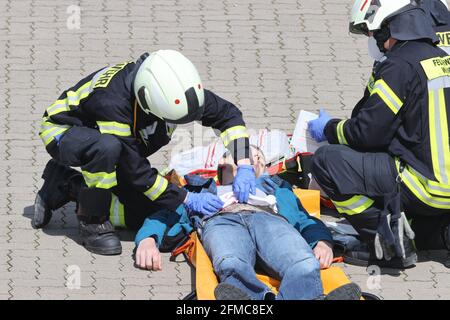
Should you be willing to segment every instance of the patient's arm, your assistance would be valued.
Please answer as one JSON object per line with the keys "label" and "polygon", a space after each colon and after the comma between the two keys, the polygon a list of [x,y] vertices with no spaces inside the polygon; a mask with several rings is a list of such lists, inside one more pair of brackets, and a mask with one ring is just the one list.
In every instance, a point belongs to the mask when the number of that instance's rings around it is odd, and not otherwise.
{"label": "patient's arm", "polygon": [[319,241],[313,250],[315,257],[319,260],[321,269],[326,269],[330,267],[332,263],[333,259],[333,254],[332,245],[329,243],[325,241]]}
{"label": "patient's arm", "polygon": [[155,239],[151,237],[140,241],[140,242],[136,252],[136,266],[140,268],[155,271],[162,271],[162,263],[160,251],[158,250]]}

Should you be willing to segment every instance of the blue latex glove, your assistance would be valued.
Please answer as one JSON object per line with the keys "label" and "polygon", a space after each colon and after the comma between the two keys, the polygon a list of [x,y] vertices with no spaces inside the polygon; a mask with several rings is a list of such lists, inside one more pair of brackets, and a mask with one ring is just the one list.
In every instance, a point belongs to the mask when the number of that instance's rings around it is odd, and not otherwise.
{"label": "blue latex glove", "polygon": [[218,196],[211,193],[193,193],[189,192],[185,204],[185,205],[189,210],[194,212],[204,214],[202,215],[210,216],[218,212],[222,209],[224,204]]}
{"label": "blue latex glove", "polygon": [[274,195],[275,193],[275,191],[278,186],[272,179],[269,175],[263,175],[256,179],[256,187],[268,195]]}
{"label": "blue latex glove", "polygon": [[233,190],[236,197],[239,203],[247,203],[249,198],[250,193],[255,194],[256,192],[256,179],[255,172],[253,166],[249,165],[240,165],[237,170],[237,174],[234,179],[233,186]]}
{"label": "blue latex glove", "polygon": [[327,140],[325,134],[324,135],[324,130],[326,126],[331,119],[331,117],[322,109],[320,112],[319,117],[318,119],[310,121],[308,124],[308,129],[312,137],[318,142],[322,142]]}

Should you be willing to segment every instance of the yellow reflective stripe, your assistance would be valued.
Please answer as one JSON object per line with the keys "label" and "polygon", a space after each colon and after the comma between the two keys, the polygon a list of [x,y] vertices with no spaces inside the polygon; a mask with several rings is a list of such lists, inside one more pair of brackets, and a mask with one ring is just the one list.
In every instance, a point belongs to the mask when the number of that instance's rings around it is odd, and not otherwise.
{"label": "yellow reflective stripe", "polygon": [[109,173],[103,172],[92,173],[86,171],[82,171],[83,176],[87,186],[91,188],[110,189],[116,186],[117,184],[116,172]]}
{"label": "yellow reflective stripe", "polygon": [[450,171],[450,155],[449,136],[446,106],[443,87],[442,89],[432,90],[429,91],[429,121],[430,139],[431,155],[434,173],[438,182],[445,184],[449,184],[450,182],[448,175]]}
{"label": "yellow reflective stripe", "polygon": [[157,200],[162,193],[166,190],[168,185],[168,181],[164,178],[159,175],[158,175],[153,186],[144,193],[149,199],[153,201]]}
{"label": "yellow reflective stripe", "polygon": [[92,90],[91,87],[92,82],[90,80],[76,91],[68,91],[66,94],[67,97],[64,99],[58,100],[54,103],[48,108],[47,107],[47,112],[48,116],[52,116],[58,114],[62,112],[70,111],[70,106],[78,106],[82,100],[89,96]]}
{"label": "yellow reflective stripe", "polygon": [[220,136],[226,148],[232,141],[242,138],[249,138],[246,127],[244,126],[236,126],[230,128],[223,132]]}
{"label": "yellow reflective stripe", "polygon": [[51,130],[50,130],[44,134],[41,135],[41,138],[45,146],[48,146],[54,139],[54,138],[68,130],[69,129],[61,128],[55,128]]}
{"label": "yellow reflective stripe", "polygon": [[391,110],[395,115],[398,113],[403,105],[403,103],[385,81],[381,79],[377,80],[379,81],[376,81],[372,92],[371,95],[378,94],[383,101]]}
{"label": "yellow reflective stripe", "polygon": [[424,70],[429,80],[433,80],[437,78],[448,76],[450,76],[450,56],[446,56],[448,57],[437,57],[422,61],[421,62],[422,67]]}
{"label": "yellow reflective stripe", "polygon": [[44,122],[41,125],[40,133],[39,134],[45,146],[49,145],[54,139],[57,136],[63,133],[71,127],[67,125],[62,125],[54,124],[50,122],[46,122],[47,118],[43,118]]}
{"label": "yellow reflective stripe", "polygon": [[[429,193],[419,179],[419,178],[414,175],[413,169],[408,166],[406,166],[402,174],[402,181],[413,194],[421,201],[425,204],[431,207],[441,209],[450,209],[450,198],[440,197],[434,196]],[[399,161],[400,160],[396,159],[396,164],[398,172],[399,170]]]}
{"label": "yellow reflective stripe", "polygon": [[344,201],[333,201],[339,213],[344,214],[350,215],[354,215],[359,214],[363,212],[373,205],[374,202],[375,201],[367,197],[360,195],[356,195],[358,196],[354,196],[348,200]]}
{"label": "yellow reflective stripe", "polygon": [[439,32],[435,34],[439,37],[440,43],[437,45],[441,47],[446,46],[450,46],[450,32]]}
{"label": "yellow reflective stripe", "polygon": [[101,133],[104,134],[111,134],[113,135],[126,137],[132,135],[130,125],[116,122],[98,121],[97,120],[97,124]]}
{"label": "yellow reflective stripe", "polygon": [[348,143],[344,133],[344,125],[347,120],[343,120],[339,122],[337,126],[337,136],[339,143],[339,144],[344,145],[348,145]]}
{"label": "yellow reflective stripe", "polygon": [[418,179],[420,183],[430,195],[435,196],[437,196],[450,197],[450,185],[448,184],[443,184],[436,181],[433,181],[428,179],[412,168],[409,168],[410,173]]}
{"label": "yellow reflective stripe", "polygon": [[125,221],[124,208],[123,204],[120,202],[118,197],[114,194],[112,194],[112,198],[110,210],[110,220],[112,224],[116,227],[122,227],[122,228],[126,227]]}

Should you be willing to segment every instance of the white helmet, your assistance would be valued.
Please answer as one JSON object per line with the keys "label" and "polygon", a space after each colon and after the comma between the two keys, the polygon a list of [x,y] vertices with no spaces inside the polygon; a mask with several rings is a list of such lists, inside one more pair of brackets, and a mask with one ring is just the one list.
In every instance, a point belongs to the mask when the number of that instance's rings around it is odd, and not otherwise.
{"label": "white helmet", "polygon": [[351,16],[350,27],[350,31],[351,33],[368,35],[369,32],[381,29],[383,22],[401,12],[409,5],[415,3],[415,1],[407,0],[356,0],[353,7]]}
{"label": "white helmet", "polygon": [[137,73],[134,82],[134,92],[141,109],[147,114],[152,114],[170,123],[183,124],[201,119],[203,113],[204,97],[203,86],[198,72],[192,62],[180,53],[173,50],[161,50],[153,53],[144,60]]}

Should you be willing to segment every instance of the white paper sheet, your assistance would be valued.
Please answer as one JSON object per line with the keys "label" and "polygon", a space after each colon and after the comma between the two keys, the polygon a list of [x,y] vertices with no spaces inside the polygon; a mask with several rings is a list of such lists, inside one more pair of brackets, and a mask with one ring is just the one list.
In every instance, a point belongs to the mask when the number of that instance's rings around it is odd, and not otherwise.
{"label": "white paper sheet", "polygon": [[296,150],[296,152],[300,152],[302,153],[309,152],[313,153],[320,147],[327,144],[326,142],[321,143],[317,143],[310,135],[308,129],[308,121],[314,120],[318,118],[318,115],[307,111],[301,110],[299,114],[294,132],[292,138],[291,144]]}

